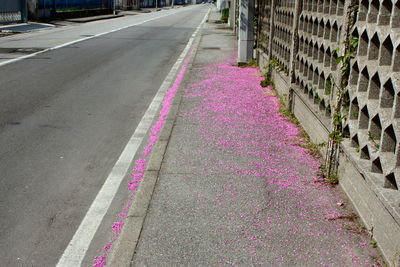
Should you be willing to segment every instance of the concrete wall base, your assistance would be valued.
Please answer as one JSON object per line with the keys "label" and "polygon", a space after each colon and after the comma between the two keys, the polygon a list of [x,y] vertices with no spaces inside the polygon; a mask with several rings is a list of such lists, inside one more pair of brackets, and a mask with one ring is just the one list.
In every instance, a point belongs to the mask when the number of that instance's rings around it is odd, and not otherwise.
{"label": "concrete wall base", "polygon": [[[384,190],[380,184],[382,181],[376,179],[373,173],[369,172],[371,166],[363,164],[359,158],[358,153],[352,145],[350,139],[342,142],[342,150],[340,154],[338,174],[339,174],[339,184],[355,208],[368,230],[370,230],[389,266],[400,266],[400,215],[393,207],[399,203],[391,203],[391,200],[383,198],[380,191]],[[309,135],[312,142],[317,143],[328,142],[330,120],[328,116],[324,115],[324,111],[318,109],[318,103],[314,103],[313,99],[309,99],[296,85],[290,84],[288,76],[282,72],[273,71],[272,76],[278,94],[286,99],[289,107],[300,123],[303,128]],[[261,69],[268,64],[269,59],[267,55],[261,51],[257,51],[257,58]],[[324,147],[321,151],[322,155],[325,155]]]}
{"label": "concrete wall base", "polygon": [[343,144],[343,150],[340,156],[339,167],[338,171],[340,182],[340,186],[349,198],[354,206],[365,225],[372,234],[384,256],[390,266],[400,266],[400,226],[379,198],[371,188],[368,181],[371,177],[359,169],[359,164],[354,160],[358,157],[355,149],[351,147],[350,142]]}

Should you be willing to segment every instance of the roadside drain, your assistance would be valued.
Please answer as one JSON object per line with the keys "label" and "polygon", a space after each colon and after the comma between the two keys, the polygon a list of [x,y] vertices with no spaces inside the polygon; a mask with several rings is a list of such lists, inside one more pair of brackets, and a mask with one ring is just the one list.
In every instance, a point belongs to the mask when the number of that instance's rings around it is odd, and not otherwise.
{"label": "roadside drain", "polygon": [[218,47],[204,47],[201,49],[206,50],[219,50],[222,48]]}
{"label": "roadside drain", "polygon": [[29,47],[31,48],[6,48],[0,47],[0,53],[3,54],[17,53],[28,54],[35,53],[43,50],[46,48]]}

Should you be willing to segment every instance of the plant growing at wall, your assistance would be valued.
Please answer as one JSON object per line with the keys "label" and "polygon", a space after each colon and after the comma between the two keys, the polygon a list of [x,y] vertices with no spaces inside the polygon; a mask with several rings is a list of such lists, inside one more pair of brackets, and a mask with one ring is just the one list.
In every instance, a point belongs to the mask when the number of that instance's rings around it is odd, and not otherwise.
{"label": "plant growing at wall", "polygon": [[278,72],[284,69],[284,65],[279,62],[279,61],[275,59],[271,59],[265,67],[264,65],[264,69],[268,72],[270,73],[272,70],[273,69]]}
{"label": "plant growing at wall", "polygon": [[330,95],[332,90],[332,82],[333,78],[332,74],[330,74],[325,84],[325,93],[326,95]]}
{"label": "plant growing at wall", "polygon": [[377,143],[375,139],[380,139],[380,135],[376,138],[372,133],[371,131],[368,131],[368,140],[374,145],[375,149],[374,153],[375,151],[376,153],[379,149],[379,143]]}
{"label": "plant growing at wall", "polygon": [[279,64],[278,60],[274,59],[271,59],[268,63],[264,68],[265,69],[266,69],[269,73],[271,69],[274,68],[278,67],[279,65]]}
{"label": "plant growing at wall", "polygon": [[222,20],[225,24],[228,20],[229,16],[229,8],[224,8],[226,9],[222,9],[221,12],[222,16],[221,14],[221,22]]}
{"label": "plant growing at wall", "polygon": [[300,128],[300,134],[301,142],[296,144],[308,150],[312,156],[320,156],[320,151],[319,153],[320,148],[326,146],[326,142],[318,144],[313,143],[310,138],[306,131],[302,127],[301,129],[300,123],[291,111],[286,107],[287,99],[287,94],[283,94],[281,97],[277,92],[274,83],[271,77],[271,73],[274,68],[278,72],[281,66],[277,59],[273,59],[268,62],[268,64],[262,68],[266,71],[263,74],[264,79],[259,83],[263,87],[271,86],[274,92],[274,95],[278,97],[279,105],[279,114],[286,120],[292,123]]}
{"label": "plant growing at wall", "polygon": [[274,88],[274,84],[272,79],[271,70],[276,67],[279,66],[279,62],[275,59],[271,59],[266,66],[263,67],[264,71],[263,74],[264,80],[261,81],[260,84],[262,87],[266,87],[270,85]]}
{"label": "plant growing at wall", "polygon": [[[350,31],[354,23],[354,17],[357,10],[357,1],[352,1],[351,5],[348,12],[348,23],[346,27],[347,37],[344,43],[344,51],[342,55],[337,57],[337,64],[341,65],[340,72],[340,82],[337,83],[331,74],[328,80],[330,84],[327,84],[327,91],[332,92],[330,91],[336,92],[336,103],[332,105],[333,109],[332,120],[332,129],[329,135],[329,140],[327,150],[325,163],[327,168],[327,174],[328,180],[334,180],[329,177],[337,177],[337,172],[338,160],[340,145],[344,137],[343,129],[343,125],[347,119],[349,107],[348,108],[349,102],[347,98],[348,85],[350,70],[350,62],[358,46],[358,38],[351,35]],[[339,49],[333,50],[332,54],[339,54]]]}
{"label": "plant growing at wall", "polygon": [[[258,14],[255,14],[253,18],[253,25],[254,29],[258,29],[258,25],[259,21]],[[257,40],[257,38],[254,39]]]}

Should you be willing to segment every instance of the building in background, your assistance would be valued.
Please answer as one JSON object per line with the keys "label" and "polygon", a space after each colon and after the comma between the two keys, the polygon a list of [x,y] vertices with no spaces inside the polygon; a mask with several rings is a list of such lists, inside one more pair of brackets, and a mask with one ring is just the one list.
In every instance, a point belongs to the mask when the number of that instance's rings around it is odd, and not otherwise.
{"label": "building in background", "polygon": [[[39,20],[54,17],[80,16],[112,13],[114,6],[114,0],[27,0],[28,8],[28,16],[30,20]],[[115,4],[117,5],[117,3],[122,5],[123,1],[130,1],[128,0],[116,0]]]}
{"label": "building in background", "polygon": [[23,22],[27,22],[27,0],[3,0],[1,1],[0,10],[0,24],[5,24]]}

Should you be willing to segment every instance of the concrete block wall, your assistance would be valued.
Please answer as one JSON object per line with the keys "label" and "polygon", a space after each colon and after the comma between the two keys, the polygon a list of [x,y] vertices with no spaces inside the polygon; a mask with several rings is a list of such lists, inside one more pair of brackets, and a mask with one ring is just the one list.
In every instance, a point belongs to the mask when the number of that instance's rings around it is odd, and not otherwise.
{"label": "concrete block wall", "polygon": [[[356,56],[351,62],[350,81],[348,86],[350,106],[349,113],[349,119],[345,125],[345,129],[349,136],[349,149],[357,151],[348,156],[360,166],[364,166],[362,176],[383,207],[379,207],[391,214],[391,220],[386,219],[382,216],[371,216],[377,220],[373,223],[374,229],[379,226],[385,225],[392,221],[397,222],[397,231],[400,220],[400,193],[398,189],[400,182],[400,149],[399,145],[400,131],[400,31],[399,19],[400,9],[400,1],[385,0],[381,1],[364,1],[359,2],[359,11],[356,18],[356,22],[351,31],[352,36],[360,38]],[[375,235],[390,262],[399,266],[400,248],[399,232],[394,232],[395,226],[387,226]]]}
{"label": "concrete block wall", "polygon": [[288,75],[289,72],[290,55],[293,53],[291,44],[292,40],[293,32],[293,26],[295,10],[295,2],[297,2],[293,0],[283,1],[276,1],[272,1],[272,3],[274,12],[271,17],[273,18],[272,31],[273,31],[271,47],[271,56],[278,61],[282,70]]}
{"label": "concrete block wall", "polygon": [[[326,142],[331,128],[331,118],[336,102],[336,93],[332,83],[340,83],[342,77],[340,67],[337,63],[337,57],[343,54],[346,42],[349,38],[358,37],[359,41],[358,47],[351,61],[347,95],[347,107],[341,111],[348,116],[343,125],[345,137],[339,162],[339,183],[352,201],[368,228],[373,230],[373,235],[390,266],[400,266],[400,193],[398,189],[400,183],[400,0],[362,0],[358,1],[332,0],[259,0],[259,23],[257,49],[256,54],[260,67],[264,67],[273,59],[279,62],[279,70],[273,70],[273,78],[279,94],[287,96],[288,105],[315,143]],[[354,25],[349,29],[348,24]]]}
{"label": "concrete block wall", "polygon": [[10,23],[21,22],[22,19],[21,12],[0,12],[0,24],[6,24]]}
{"label": "concrete block wall", "polygon": [[[258,13],[260,17],[259,20],[259,25],[257,25],[261,28],[257,31],[259,35],[258,38],[258,53],[263,53],[263,58],[268,58],[270,53],[270,49],[271,23],[271,19],[272,11],[271,6],[272,0],[261,0],[258,5],[259,10]],[[268,62],[263,62],[263,66],[268,64],[266,63]]]}
{"label": "concrete block wall", "polygon": [[[376,178],[377,184],[386,189],[381,192],[390,194],[393,190],[397,192],[400,184],[400,150],[399,146],[400,134],[400,67],[400,25],[396,25],[400,11],[400,2],[392,4],[392,0],[380,1],[362,1],[355,25],[352,30],[352,35],[359,37],[359,44],[356,57],[352,60],[349,86],[350,106],[349,119],[346,126],[354,146],[359,150],[358,157],[370,163],[370,171]],[[397,203],[399,209],[400,197]],[[392,12],[397,16],[391,16]]]}

